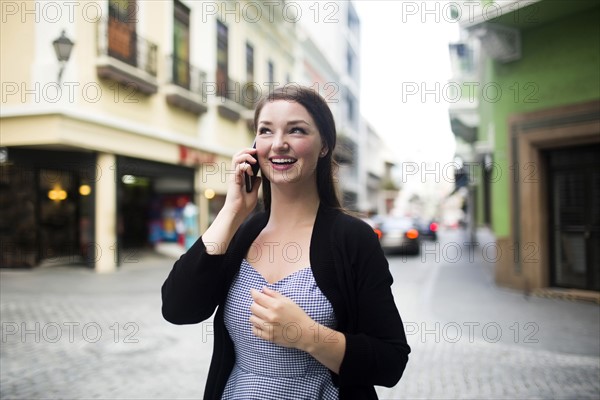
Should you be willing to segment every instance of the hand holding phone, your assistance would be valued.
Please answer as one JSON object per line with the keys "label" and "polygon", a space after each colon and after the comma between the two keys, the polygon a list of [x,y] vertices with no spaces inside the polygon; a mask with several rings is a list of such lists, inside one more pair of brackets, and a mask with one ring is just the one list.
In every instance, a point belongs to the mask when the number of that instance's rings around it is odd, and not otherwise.
{"label": "hand holding phone", "polygon": [[[248,173],[244,172],[245,182],[246,192],[249,193],[252,191],[255,180],[259,170],[259,163],[257,162],[253,164],[251,164],[250,163],[253,174],[251,177]],[[256,147],[256,142],[255,140],[252,147],[255,149]],[[255,159],[256,161],[256,157],[253,156]]]}

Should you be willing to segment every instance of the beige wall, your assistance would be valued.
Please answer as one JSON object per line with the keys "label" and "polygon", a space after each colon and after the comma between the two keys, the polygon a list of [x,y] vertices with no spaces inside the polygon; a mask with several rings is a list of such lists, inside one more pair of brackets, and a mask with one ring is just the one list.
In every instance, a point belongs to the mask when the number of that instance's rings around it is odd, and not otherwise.
{"label": "beige wall", "polygon": [[[208,143],[214,146],[234,151],[251,143],[252,138],[243,119],[235,123],[223,119],[217,113],[217,106],[221,99],[211,94],[207,100],[208,112],[200,117],[168,105],[165,100],[164,88],[167,81],[166,58],[172,51],[172,23],[173,7],[171,1],[158,1],[141,4],[137,30],[140,35],[158,44],[158,93],[148,96],[139,93],[130,88],[111,81],[99,80],[96,70],[98,24],[102,23],[83,18],[81,7],[75,9],[75,21],[69,26],[68,33],[75,44],[71,58],[66,67],[61,102],[55,103],[45,101],[44,95],[36,105],[33,96],[27,95],[24,102],[19,94],[7,98],[3,105],[16,105],[24,107],[46,106],[75,109],[79,114],[145,125],[196,141],[198,146]],[[240,18],[241,23],[230,23],[236,18],[228,16],[229,38],[230,78],[242,83],[246,80],[245,61],[245,44],[248,39],[255,47],[255,76],[258,83],[266,90],[262,84],[267,81],[267,61],[272,60],[275,65],[275,79],[283,84],[287,73],[293,77],[293,30],[289,23],[279,19],[280,26],[269,24],[266,13],[260,23],[245,23],[244,17]],[[40,23],[36,24],[34,18],[28,18],[25,24],[18,15],[1,25],[2,81],[24,82],[30,89],[36,85],[54,84],[55,73],[37,74],[33,78],[52,80],[43,82],[33,82],[30,67],[41,45],[46,51],[38,65],[57,67],[58,62],[53,59],[50,37],[47,44],[35,42],[36,34],[39,41],[43,36],[40,32],[53,32],[59,28],[58,24]],[[210,60],[196,65],[205,71],[209,82],[214,82],[216,41],[216,15],[198,17],[203,10],[196,2],[186,2],[192,9],[192,60]],[[96,1],[104,17],[107,13],[105,1]],[[280,46],[273,47],[274,37],[280,42]],[[198,56],[199,49],[209,57]],[[92,139],[86,138],[87,146]],[[74,96],[71,100],[71,90]]]}
{"label": "beige wall", "polygon": [[0,120],[0,126],[2,130],[2,145],[9,146],[46,145],[68,147],[117,154],[175,164],[179,163],[179,148],[177,144],[149,136],[144,136],[107,126],[60,115],[48,115],[44,116],[38,116],[14,118],[4,118]]}
{"label": "beige wall", "polygon": [[[77,24],[77,43],[86,45],[75,46],[73,55],[78,74],[78,81],[82,89],[85,84],[90,84],[88,99],[84,90],[76,90],[77,96],[76,106],[91,113],[98,114],[106,114],[113,118],[119,118],[173,131],[186,136],[193,137],[197,136],[197,128],[198,116],[170,106],[165,102],[164,86],[167,82],[166,65],[166,57],[170,52],[172,45],[167,41],[172,39],[170,34],[166,30],[165,17],[172,14],[172,8],[169,2],[152,2],[151,8],[148,4],[141,9],[140,24],[138,32],[142,37],[153,42],[159,46],[157,59],[159,92],[148,96],[135,91],[132,87],[117,84],[113,81],[99,80],[96,73],[97,53],[97,35],[98,23],[90,22],[80,19]],[[94,90],[96,86],[100,88],[101,95],[97,97]]]}
{"label": "beige wall", "polygon": [[13,12],[11,7],[21,8],[18,2],[10,2],[1,1],[0,6],[2,9],[2,16],[3,20],[0,24],[0,74],[2,82],[2,104],[21,104],[21,94],[14,95],[10,95],[4,90],[13,90],[12,83],[16,84],[20,87],[21,83],[28,83],[31,79],[31,66],[34,60],[35,36],[35,22],[34,18],[28,18],[22,23],[20,13],[13,15],[6,14]]}

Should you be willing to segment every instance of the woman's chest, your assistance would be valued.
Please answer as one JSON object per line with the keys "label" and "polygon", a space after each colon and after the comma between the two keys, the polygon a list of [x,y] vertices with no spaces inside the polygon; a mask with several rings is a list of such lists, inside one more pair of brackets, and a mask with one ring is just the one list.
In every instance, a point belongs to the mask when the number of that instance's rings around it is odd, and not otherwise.
{"label": "woman's chest", "polygon": [[294,273],[311,265],[310,254],[310,232],[299,232],[299,234],[291,236],[279,236],[275,234],[261,235],[253,242],[247,254],[246,259],[251,266],[269,283],[277,282]]}

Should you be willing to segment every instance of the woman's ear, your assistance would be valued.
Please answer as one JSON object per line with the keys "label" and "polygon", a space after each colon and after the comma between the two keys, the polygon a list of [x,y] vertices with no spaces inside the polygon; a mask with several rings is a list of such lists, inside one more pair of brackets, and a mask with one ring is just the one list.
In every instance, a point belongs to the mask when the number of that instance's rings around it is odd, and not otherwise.
{"label": "woman's ear", "polygon": [[319,156],[321,158],[325,157],[328,153],[328,151],[329,151],[327,146],[323,146],[323,148],[322,148],[320,153]]}

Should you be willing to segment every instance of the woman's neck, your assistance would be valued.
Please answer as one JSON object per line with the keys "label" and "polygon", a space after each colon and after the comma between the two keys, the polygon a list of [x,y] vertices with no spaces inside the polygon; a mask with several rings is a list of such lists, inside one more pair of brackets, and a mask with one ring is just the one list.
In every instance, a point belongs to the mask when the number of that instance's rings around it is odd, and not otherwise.
{"label": "woman's neck", "polygon": [[305,187],[298,190],[292,190],[291,186],[282,190],[272,186],[271,189],[271,208],[269,221],[269,225],[274,228],[282,226],[288,228],[300,227],[306,224],[312,224],[317,213],[320,202],[316,187],[316,185],[312,190]]}

